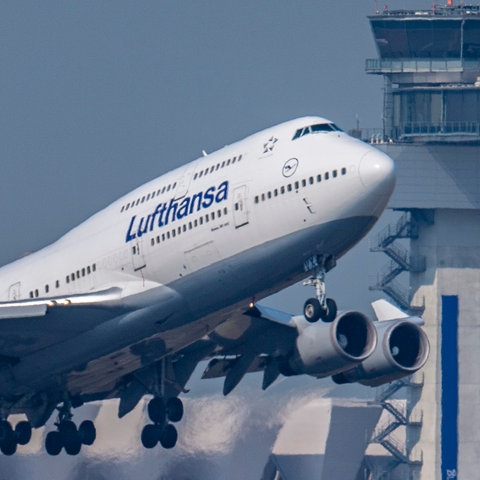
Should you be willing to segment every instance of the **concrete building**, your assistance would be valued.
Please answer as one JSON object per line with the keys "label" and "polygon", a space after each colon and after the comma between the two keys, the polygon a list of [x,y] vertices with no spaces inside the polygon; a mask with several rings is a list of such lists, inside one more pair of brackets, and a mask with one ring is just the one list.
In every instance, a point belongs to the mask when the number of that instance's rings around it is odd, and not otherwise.
{"label": "concrete building", "polygon": [[335,399],[317,398],[307,403],[290,415],[279,432],[264,470],[261,480],[322,480],[339,479],[352,480],[364,478],[362,465],[367,445],[382,412],[378,404],[364,402]]}
{"label": "concrete building", "polygon": [[[450,0],[446,6],[435,6],[427,11],[383,11],[369,18],[379,58],[367,60],[366,73],[384,76],[384,122],[382,134],[374,136],[380,147],[397,162],[397,187],[388,207],[402,212],[398,222],[381,233],[372,249],[387,253],[390,261],[374,288],[382,290],[404,308],[423,313],[431,346],[430,358],[421,375],[402,385],[396,385],[408,400],[403,419],[392,414],[391,421],[406,430],[405,442],[392,453],[392,462],[382,470],[371,468],[370,479],[398,478],[399,469],[404,479],[478,479],[480,444],[480,289],[480,8],[476,6],[454,6]],[[379,439],[384,442],[395,435],[395,428]],[[387,403],[388,394],[381,402]]]}

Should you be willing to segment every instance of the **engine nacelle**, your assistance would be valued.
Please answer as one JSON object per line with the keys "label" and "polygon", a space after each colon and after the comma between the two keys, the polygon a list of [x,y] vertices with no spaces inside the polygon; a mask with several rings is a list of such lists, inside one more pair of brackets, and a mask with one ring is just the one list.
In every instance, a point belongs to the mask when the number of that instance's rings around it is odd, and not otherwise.
{"label": "engine nacelle", "polygon": [[303,316],[293,318],[299,333],[293,353],[282,364],[280,370],[284,375],[308,374],[319,378],[335,374],[351,368],[369,357],[375,349],[377,341],[376,332],[372,321],[360,312],[350,311],[339,314],[333,322],[327,323],[320,321],[312,324],[307,322]]}
{"label": "engine nacelle", "polygon": [[430,348],[428,339],[424,331],[414,322],[407,318],[403,320],[394,320],[374,323],[378,338],[378,344],[373,354],[356,367],[333,376],[334,381],[339,384],[356,382],[370,386],[377,386],[411,374],[422,368],[428,357]]}

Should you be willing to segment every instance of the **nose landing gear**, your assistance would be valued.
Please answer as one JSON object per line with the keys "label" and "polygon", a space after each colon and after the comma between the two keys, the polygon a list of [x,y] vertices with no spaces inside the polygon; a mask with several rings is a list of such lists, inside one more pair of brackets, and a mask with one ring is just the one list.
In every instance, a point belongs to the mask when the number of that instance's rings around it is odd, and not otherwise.
{"label": "nose landing gear", "polygon": [[304,265],[305,271],[313,271],[312,275],[302,284],[305,286],[312,286],[315,288],[316,298],[309,298],[304,305],[304,316],[308,322],[313,323],[321,319],[325,322],[331,322],[336,318],[337,312],[337,306],[334,300],[326,297],[326,291],[325,278],[326,272],[335,266],[335,261],[333,257],[316,256],[310,258]]}

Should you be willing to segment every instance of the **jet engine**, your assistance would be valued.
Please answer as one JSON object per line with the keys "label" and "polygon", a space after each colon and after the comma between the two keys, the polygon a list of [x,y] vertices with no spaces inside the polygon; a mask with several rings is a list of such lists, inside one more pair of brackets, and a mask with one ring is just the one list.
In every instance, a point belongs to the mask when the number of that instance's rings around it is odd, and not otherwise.
{"label": "jet engine", "polygon": [[279,363],[281,373],[288,376],[302,374],[308,374],[319,378],[332,375],[350,369],[366,359],[374,352],[377,341],[376,331],[372,321],[360,312],[350,311],[339,314],[333,322],[329,323],[322,322],[308,323],[303,316],[292,318],[299,332],[292,354]]}
{"label": "jet engine", "polygon": [[411,374],[423,367],[429,355],[429,341],[424,331],[410,318],[374,323],[378,339],[378,343],[372,355],[353,368],[334,375],[333,380],[338,384],[357,382],[370,386],[377,386]]}

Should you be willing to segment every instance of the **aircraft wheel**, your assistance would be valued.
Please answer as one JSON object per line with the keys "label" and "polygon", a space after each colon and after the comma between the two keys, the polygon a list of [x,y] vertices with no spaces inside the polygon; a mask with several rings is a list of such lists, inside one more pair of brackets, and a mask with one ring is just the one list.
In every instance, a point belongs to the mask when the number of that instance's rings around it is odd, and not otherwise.
{"label": "aircraft wheel", "polygon": [[169,420],[173,422],[179,422],[183,417],[184,410],[182,401],[178,398],[174,397],[168,400],[166,406],[167,415]]}
{"label": "aircraft wheel", "polygon": [[160,397],[153,397],[148,404],[148,415],[150,419],[153,423],[159,424],[163,424],[166,419],[166,409],[164,400]]}
{"label": "aircraft wheel", "polygon": [[77,432],[77,434],[73,437],[64,440],[64,447],[67,454],[73,456],[78,455],[81,449],[82,442],[80,437]]}
{"label": "aircraft wheel", "polygon": [[176,429],[172,424],[168,424],[164,429],[160,438],[160,443],[164,449],[169,449],[173,448],[176,444],[178,436],[177,430]]}
{"label": "aircraft wheel", "polygon": [[17,442],[16,442],[14,437],[12,435],[12,438],[11,438],[6,441],[1,443],[0,446],[0,450],[4,455],[9,456],[13,455],[16,452],[17,448]]}
{"label": "aircraft wheel", "polygon": [[6,420],[2,420],[1,422],[0,420],[0,443],[3,443],[8,441],[13,435],[13,430],[10,423]]}
{"label": "aircraft wheel", "polygon": [[322,313],[322,308],[318,299],[314,298],[310,298],[305,302],[304,307],[304,315],[306,320],[310,323],[314,323],[318,321],[321,317]]}
{"label": "aircraft wheel", "polygon": [[45,441],[45,446],[46,450],[49,455],[55,456],[59,454],[63,446],[62,440],[60,432],[56,431],[52,431],[47,434]]}
{"label": "aircraft wheel", "polygon": [[144,425],[141,435],[141,440],[142,444],[145,448],[150,449],[155,447],[159,440],[160,434],[160,427],[156,425],[152,424]]}
{"label": "aircraft wheel", "polygon": [[59,431],[62,443],[64,447],[67,454],[72,455],[76,455],[80,452],[82,443],[80,435],[74,422],[70,420],[65,420],[59,423]]}
{"label": "aircraft wheel", "polygon": [[96,438],[96,429],[93,422],[90,420],[84,420],[80,425],[78,431],[81,441],[85,445],[92,445]]}
{"label": "aircraft wheel", "polygon": [[77,430],[76,426],[74,422],[70,420],[65,420],[60,422],[58,426],[58,430],[61,434],[62,438],[66,440],[73,437],[77,435]]}
{"label": "aircraft wheel", "polygon": [[15,435],[17,443],[21,445],[25,445],[29,443],[31,439],[32,432],[32,428],[30,423],[27,421],[21,421],[16,425],[15,430]]}
{"label": "aircraft wheel", "polygon": [[324,322],[329,323],[334,321],[337,315],[337,307],[336,302],[332,299],[327,297],[326,302],[326,309],[321,309],[321,317],[320,317]]}

